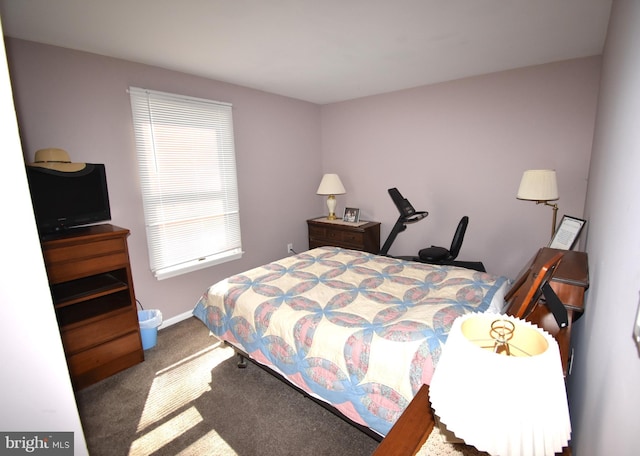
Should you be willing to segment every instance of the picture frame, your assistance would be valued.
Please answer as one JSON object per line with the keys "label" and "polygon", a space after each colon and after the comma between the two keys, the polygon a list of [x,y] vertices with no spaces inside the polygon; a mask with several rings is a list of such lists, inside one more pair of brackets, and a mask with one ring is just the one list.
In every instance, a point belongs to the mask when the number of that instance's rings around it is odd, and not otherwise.
{"label": "picture frame", "polygon": [[586,222],[585,220],[576,217],[564,215],[559,226],[556,231],[549,244],[548,247],[563,250],[571,250],[574,246]]}
{"label": "picture frame", "polygon": [[344,222],[355,223],[359,222],[360,214],[360,209],[358,208],[352,208],[346,207],[344,211],[343,220]]}

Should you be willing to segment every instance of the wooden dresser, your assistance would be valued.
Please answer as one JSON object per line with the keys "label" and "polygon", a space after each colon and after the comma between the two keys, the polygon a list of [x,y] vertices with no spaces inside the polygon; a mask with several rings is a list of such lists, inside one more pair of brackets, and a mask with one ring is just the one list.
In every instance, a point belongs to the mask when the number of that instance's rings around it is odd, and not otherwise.
{"label": "wooden dresser", "polygon": [[380,252],[380,223],[371,221],[367,222],[353,223],[348,223],[341,220],[332,221],[324,217],[307,220],[309,241],[309,249],[325,246],[334,246],[348,249],[364,251],[376,254]]}
{"label": "wooden dresser", "polygon": [[144,360],[127,245],[128,230],[107,224],[81,228],[42,241],[42,247],[56,314],[72,382],[76,389],[80,389],[127,368]]}

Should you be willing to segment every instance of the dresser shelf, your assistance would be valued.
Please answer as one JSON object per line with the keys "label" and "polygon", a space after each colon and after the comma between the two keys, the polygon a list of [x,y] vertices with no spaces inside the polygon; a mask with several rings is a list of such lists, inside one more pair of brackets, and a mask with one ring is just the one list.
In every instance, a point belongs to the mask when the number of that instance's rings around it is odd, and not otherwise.
{"label": "dresser shelf", "polygon": [[79,279],[73,281],[52,285],[51,290],[56,308],[59,308],[96,298],[103,295],[107,295],[128,290],[128,286],[126,282],[117,278],[111,273],[106,273]]}

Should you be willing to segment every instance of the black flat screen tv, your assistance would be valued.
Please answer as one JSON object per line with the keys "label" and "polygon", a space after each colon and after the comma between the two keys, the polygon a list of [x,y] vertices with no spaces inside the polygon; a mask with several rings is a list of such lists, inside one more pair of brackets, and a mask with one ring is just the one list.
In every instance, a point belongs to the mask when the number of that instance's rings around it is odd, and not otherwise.
{"label": "black flat screen tv", "polygon": [[105,168],[103,164],[87,164],[84,169],[74,172],[65,172],[39,167],[27,166],[27,173],[34,213],[38,230],[41,236],[45,236],[66,231],[72,228],[111,220],[111,216]]}

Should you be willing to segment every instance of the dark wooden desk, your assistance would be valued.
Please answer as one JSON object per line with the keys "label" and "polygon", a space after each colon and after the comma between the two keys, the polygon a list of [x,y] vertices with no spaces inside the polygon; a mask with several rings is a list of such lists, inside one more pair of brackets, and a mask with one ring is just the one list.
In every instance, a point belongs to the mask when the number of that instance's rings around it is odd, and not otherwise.
{"label": "dark wooden desk", "polygon": [[584,311],[584,301],[585,293],[589,286],[588,258],[586,252],[566,251],[544,247],[539,250],[525,266],[516,280],[512,288],[506,295],[507,303],[507,314],[511,314],[512,306],[520,295],[526,292],[527,284],[531,282],[531,277],[539,271],[542,265],[560,251],[564,255],[549,283],[551,287],[565,307],[568,315],[568,326],[564,328],[559,328],[554,317],[545,305],[538,305],[525,319],[539,326],[548,332],[557,340],[560,351],[564,374],[568,374],[570,367],[570,340],[572,323],[581,316]]}
{"label": "dark wooden desk", "polygon": [[428,385],[423,385],[403,413],[383,440],[374,452],[374,456],[398,456],[415,455],[423,446],[434,427],[434,420],[429,400],[429,389]]}
{"label": "dark wooden desk", "polygon": [[[551,286],[567,310],[569,321],[568,327],[560,329],[550,311],[543,305],[538,305],[526,319],[545,329],[558,341],[564,370],[566,376],[569,366],[571,323],[581,316],[584,310],[584,296],[589,284],[587,254],[583,252],[561,251],[564,255],[550,282]],[[429,386],[423,385],[411,402],[375,451],[373,456],[413,456],[422,448],[434,427],[434,419],[429,400]],[[541,266],[554,256],[559,250],[544,247],[540,249],[523,268],[512,288],[507,294],[509,307],[521,293],[526,293],[526,284]],[[560,455],[571,456],[571,447],[566,447]]]}

